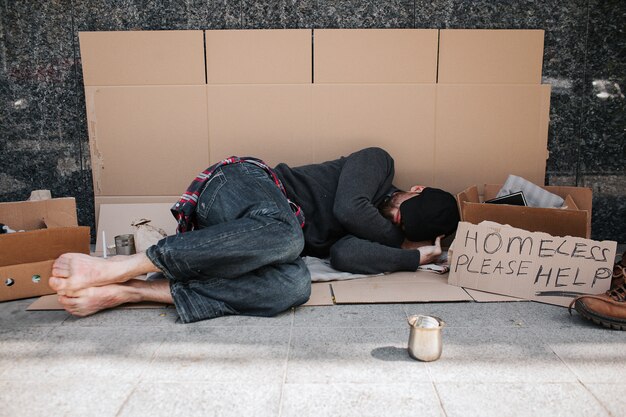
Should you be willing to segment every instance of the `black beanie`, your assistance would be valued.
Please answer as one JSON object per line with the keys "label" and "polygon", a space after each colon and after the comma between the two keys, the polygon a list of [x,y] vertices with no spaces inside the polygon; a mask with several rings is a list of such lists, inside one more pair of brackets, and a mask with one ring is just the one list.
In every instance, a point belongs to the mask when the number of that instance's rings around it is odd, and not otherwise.
{"label": "black beanie", "polygon": [[427,187],[421,193],[403,202],[400,206],[401,217],[405,235],[408,240],[415,241],[420,241],[433,240],[440,235],[448,235],[454,232],[458,225],[460,219],[455,198],[448,192],[439,189]]}

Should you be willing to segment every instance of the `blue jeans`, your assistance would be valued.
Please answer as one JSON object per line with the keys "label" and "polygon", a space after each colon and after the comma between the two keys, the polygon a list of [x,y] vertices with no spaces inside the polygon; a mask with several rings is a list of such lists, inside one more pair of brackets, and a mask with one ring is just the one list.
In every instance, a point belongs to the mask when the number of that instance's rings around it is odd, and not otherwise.
{"label": "blue jeans", "polygon": [[303,232],[285,196],[262,169],[250,164],[241,163],[222,167],[217,169],[199,198],[196,211],[198,226],[196,230],[164,238],[145,252],[148,257],[170,281],[170,291],[181,320],[186,323],[232,314],[271,316],[307,301],[310,295],[311,281],[309,271],[299,256],[304,246]]}

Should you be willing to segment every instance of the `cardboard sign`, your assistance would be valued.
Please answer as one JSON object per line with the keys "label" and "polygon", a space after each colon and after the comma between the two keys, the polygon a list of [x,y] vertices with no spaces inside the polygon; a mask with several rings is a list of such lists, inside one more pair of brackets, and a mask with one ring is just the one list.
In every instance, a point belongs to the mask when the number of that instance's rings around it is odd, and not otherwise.
{"label": "cardboard sign", "polygon": [[460,221],[453,247],[449,280],[450,284],[494,293],[519,297],[556,305],[567,306],[573,298],[585,294],[600,294],[606,292],[610,287],[613,263],[617,244],[611,241],[600,242],[576,237],[556,237],[542,232],[531,232],[490,222],[485,222],[475,225]]}

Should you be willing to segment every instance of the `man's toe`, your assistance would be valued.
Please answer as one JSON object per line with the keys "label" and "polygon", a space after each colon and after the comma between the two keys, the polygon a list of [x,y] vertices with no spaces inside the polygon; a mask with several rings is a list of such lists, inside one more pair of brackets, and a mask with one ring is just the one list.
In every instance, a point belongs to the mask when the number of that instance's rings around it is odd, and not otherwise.
{"label": "man's toe", "polygon": [[64,289],[65,283],[65,279],[55,277],[51,277],[48,282],[48,285],[54,290],[58,292]]}

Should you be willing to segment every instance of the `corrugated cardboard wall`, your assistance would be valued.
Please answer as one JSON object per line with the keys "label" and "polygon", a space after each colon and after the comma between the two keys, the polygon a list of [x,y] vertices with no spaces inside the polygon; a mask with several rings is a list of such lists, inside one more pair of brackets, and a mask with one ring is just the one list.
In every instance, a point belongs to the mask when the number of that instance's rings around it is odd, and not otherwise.
{"label": "corrugated cardboard wall", "polygon": [[298,165],[333,159],[369,145],[386,148],[396,160],[396,186],[407,187],[413,184],[434,185],[456,193],[471,184],[501,183],[510,172],[541,184],[545,173],[550,86],[540,85],[543,48],[543,30],[483,30],[387,29],[381,30],[297,29],[289,30],[144,31],[140,32],[83,32],[80,36],[97,207],[101,202],[159,202],[182,194],[195,174],[213,162],[234,154],[258,156],[271,164],[282,162]]}

